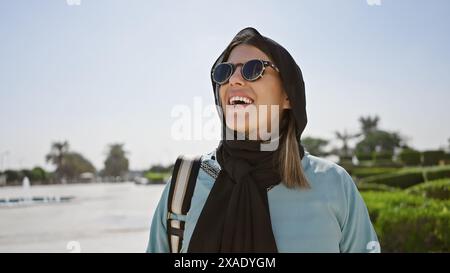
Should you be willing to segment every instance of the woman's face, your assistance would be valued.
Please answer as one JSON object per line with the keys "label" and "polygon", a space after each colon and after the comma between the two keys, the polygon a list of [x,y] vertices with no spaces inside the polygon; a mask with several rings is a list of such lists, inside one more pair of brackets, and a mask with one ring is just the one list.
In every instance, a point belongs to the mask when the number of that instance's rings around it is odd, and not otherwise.
{"label": "woman's face", "polygon": [[[219,93],[223,110],[225,114],[226,124],[230,129],[243,133],[254,135],[261,140],[261,133],[271,132],[273,126],[281,120],[281,115],[284,109],[289,109],[290,105],[286,94],[283,89],[281,79],[279,73],[269,66],[267,66],[262,77],[256,80],[251,82],[244,79],[241,74],[241,66],[238,66],[227,83],[220,86]],[[253,59],[258,59],[271,61],[268,56],[256,47],[249,45],[242,44],[233,48],[227,61],[234,64],[246,62]],[[233,96],[246,97],[247,104],[235,104]],[[263,109],[267,109],[265,113]]]}

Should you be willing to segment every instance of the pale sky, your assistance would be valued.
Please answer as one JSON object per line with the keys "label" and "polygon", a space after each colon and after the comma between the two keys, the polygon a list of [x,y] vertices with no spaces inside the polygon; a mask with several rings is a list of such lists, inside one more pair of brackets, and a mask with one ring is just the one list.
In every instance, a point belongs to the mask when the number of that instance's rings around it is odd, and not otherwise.
{"label": "pale sky", "polygon": [[[381,5],[369,5],[366,0],[256,1],[222,1],[215,5],[211,1],[81,0],[81,6],[68,5],[66,0],[15,1],[0,0],[0,158],[5,162],[0,168],[30,168],[38,165],[51,168],[44,162],[52,141],[68,140],[72,150],[81,153],[99,169],[103,167],[107,144],[119,142],[124,143],[129,155],[131,169],[142,169],[156,163],[172,163],[179,154],[204,154],[218,145],[219,134],[216,140],[176,141],[171,135],[171,127],[176,120],[170,114],[176,104],[193,107],[195,96],[206,106],[214,103],[209,74],[211,65],[238,31],[249,25],[286,47],[302,68],[306,85],[308,124],[303,135],[333,139],[335,130],[359,131],[358,118],[363,115],[380,115],[380,128],[398,132],[407,137],[410,145],[418,149],[436,149],[447,145],[450,137],[450,18],[450,0],[380,0]],[[219,121],[217,115],[208,118]]]}

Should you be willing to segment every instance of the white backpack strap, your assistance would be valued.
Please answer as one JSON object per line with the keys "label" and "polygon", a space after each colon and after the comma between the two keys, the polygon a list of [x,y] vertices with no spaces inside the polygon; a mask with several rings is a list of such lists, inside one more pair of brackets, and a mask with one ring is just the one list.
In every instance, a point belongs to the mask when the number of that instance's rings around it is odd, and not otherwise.
{"label": "white backpack strap", "polygon": [[185,224],[184,218],[189,210],[192,196],[193,194],[198,173],[201,163],[200,157],[191,159],[180,156],[176,161],[173,172],[169,191],[168,202],[167,228],[170,251],[173,253],[178,253],[181,249]]}

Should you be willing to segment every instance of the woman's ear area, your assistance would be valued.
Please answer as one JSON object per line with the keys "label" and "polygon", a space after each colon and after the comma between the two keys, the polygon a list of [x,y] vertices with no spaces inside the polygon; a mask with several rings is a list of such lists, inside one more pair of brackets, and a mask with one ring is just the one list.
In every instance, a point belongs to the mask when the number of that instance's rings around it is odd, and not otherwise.
{"label": "woman's ear area", "polygon": [[282,109],[291,109],[291,107],[290,102],[288,97],[285,93],[285,91],[283,95]]}

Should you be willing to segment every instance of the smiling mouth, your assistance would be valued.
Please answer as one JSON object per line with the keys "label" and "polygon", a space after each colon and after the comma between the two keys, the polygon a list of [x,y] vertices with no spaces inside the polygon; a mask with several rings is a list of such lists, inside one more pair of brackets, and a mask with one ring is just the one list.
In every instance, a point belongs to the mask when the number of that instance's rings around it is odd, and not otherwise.
{"label": "smiling mouth", "polygon": [[248,105],[253,104],[254,101],[251,98],[239,96],[231,96],[228,102],[229,105],[239,105],[244,106]]}

